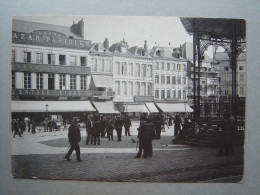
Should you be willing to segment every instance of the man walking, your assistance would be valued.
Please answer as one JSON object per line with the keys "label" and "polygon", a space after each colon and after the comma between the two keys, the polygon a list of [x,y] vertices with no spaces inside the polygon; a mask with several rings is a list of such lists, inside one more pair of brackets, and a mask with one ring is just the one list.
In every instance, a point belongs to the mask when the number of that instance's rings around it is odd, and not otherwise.
{"label": "man walking", "polygon": [[77,159],[78,162],[82,162],[81,158],[80,157],[80,148],[78,144],[81,140],[81,136],[80,131],[78,124],[78,121],[77,117],[74,117],[72,123],[69,128],[68,134],[68,138],[71,146],[68,152],[65,156],[65,159],[70,160],[70,156],[75,149],[76,153]]}
{"label": "man walking", "polygon": [[113,121],[109,116],[107,119],[106,128],[108,140],[110,141],[110,138],[113,142],[113,132],[114,126]]}
{"label": "man walking", "polygon": [[17,133],[19,136],[20,137],[22,137],[20,132],[19,129],[19,125],[17,121],[15,120],[17,119],[13,119],[12,122],[12,129],[13,133],[13,137],[14,139]]}
{"label": "man walking", "polygon": [[130,132],[129,130],[130,126],[132,126],[130,118],[127,116],[126,117],[124,121],[125,135],[125,136],[129,135],[127,136],[131,136],[130,133]]}
{"label": "man walking", "polygon": [[86,123],[86,130],[87,134],[86,143],[85,145],[88,145],[90,140],[91,145],[93,142],[93,127],[94,125],[93,116],[89,115],[87,120]]}
{"label": "man walking", "polygon": [[100,119],[98,115],[97,117],[96,115],[94,124],[93,128],[94,140],[94,145],[96,145],[96,142],[99,146],[100,144]]}

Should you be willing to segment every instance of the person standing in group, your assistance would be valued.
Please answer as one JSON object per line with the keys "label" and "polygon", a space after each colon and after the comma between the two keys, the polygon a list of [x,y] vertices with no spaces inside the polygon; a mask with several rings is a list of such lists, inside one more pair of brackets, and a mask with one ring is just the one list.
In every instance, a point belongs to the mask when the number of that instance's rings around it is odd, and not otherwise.
{"label": "person standing in group", "polygon": [[95,116],[95,119],[93,127],[94,142],[94,145],[98,144],[99,146],[100,144],[100,120],[99,116]]}
{"label": "person standing in group", "polygon": [[155,139],[161,139],[161,131],[162,121],[158,114],[156,116],[155,114],[154,121],[154,125],[156,133],[155,134]]}
{"label": "person standing in group", "polygon": [[118,140],[116,141],[121,141],[122,130],[123,122],[120,118],[120,116],[118,116],[115,122],[115,126],[114,124],[117,134],[117,138]]}
{"label": "person standing in group", "polygon": [[178,114],[175,116],[174,123],[174,134],[175,138],[177,138],[179,134],[181,127],[181,119],[179,115]]}
{"label": "person standing in group", "polygon": [[84,145],[88,145],[90,140],[91,145],[93,142],[93,131],[94,123],[93,116],[91,115],[89,115],[87,120],[86,123],[86,131],[87,135],[86,140],[86,144]]}
{"label": "person standing in group", "polygon": [[218,152],[217,156],[221,156],[225,155],[229,156],[230,154],[232,155],[234,154],[233,143],[233,137],[236,127],[234,123],[234,121],[230,120],[230,115],[228,114],[224,114],[224,120],[221,124],[220,126],[222,130],[221,132],[220,149],[219,154]]}
{"label": "person standing in group", "polygon": [[68,138],[71,146],[68,152],[65,156],[65,159],[70,160],[70,156],[74,150],[76,151],[76,155],[77,159],[78,162],[82,162],[82,161],[80,157],[80,148],[78,142],[82,141],[81,140],[81,136],[79,127],[78,122],[78,118],[76,117],[74,117],[72,123],[69,128],[68,133]]}
{"label": "person standing in group", "polygon": [[113,142],[113,134],[114,124],[112,118],[108,117],[107,118],[106,128],[108,140],[110,141],[110,138]]}
{"label": "person standing in group", "polygon": [[35,121],[33,120],[31,120],[31,124],[32,134],[35,134],[36,132]]}
{"label": "person standing in group", "polygon": [[153,155],[152,148],[152,140],[154,137],[154,125],[152,122],[151,117],[143,116],[142,115],[140,123],[140,127],[138,129],[139,148],[139,150],[135,158],[140,158],[143,150],[143,157],[146,158]]}
{"label": "person standing in group", "polygon": [[17,133],[19,135],[19,137],[23,137],[22,136],[19,130],[19,125],[16,119],[13,119],[12,122],[11,126],[12,125],[13,137],[14,139]]}
{"label": "person standing in group", "polygon": [[27,121],[28,133],[30,133],[31,129],[31,120],[29,118]]}
{"label": "person standing in group", "polygon": [[127,114],[124,121],[125,135],[126,136],[128,136],[126,135],[131,136],[130,133],[130,129],[129,131],[130,127],[131,125],[132,127],[131,121],[128,115]]}
{"label": "person standing in group", "polygon": [[100,133],[102,138],[104,138],[105,137],[105,133],[106,121],[104,116],[102,114],[100,122]]}

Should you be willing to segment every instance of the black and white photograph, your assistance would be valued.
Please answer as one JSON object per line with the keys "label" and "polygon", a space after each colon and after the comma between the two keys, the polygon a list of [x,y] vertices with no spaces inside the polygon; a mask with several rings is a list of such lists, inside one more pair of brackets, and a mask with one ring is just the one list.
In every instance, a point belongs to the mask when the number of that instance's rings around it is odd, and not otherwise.
{"label": "black and white photograph", "polygon": [[244,152],[247,75],[246,40],[246,23],[245,19],[142,16],[14,16],[12,20],[11,91],[11,176],[16,179],[43,179],[118,182],[188,183],[242,183],[244,174]]}

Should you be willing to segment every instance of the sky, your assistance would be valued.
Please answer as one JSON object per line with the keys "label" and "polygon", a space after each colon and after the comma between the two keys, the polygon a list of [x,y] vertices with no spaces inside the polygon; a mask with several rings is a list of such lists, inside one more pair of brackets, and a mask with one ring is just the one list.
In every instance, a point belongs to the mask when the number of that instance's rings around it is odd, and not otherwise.
{"label": "sky", "polygon": [[[171,47],[178,47],[186,42],[192,42],[193,39],[192,36],[187,33],[178,17],[169,17],[147,16],[16,16],[15,19],[17,19],[42,23],[53,24],[64,26],[71,26],[74,20],[76,23],[83,18],[84,24],[84,40],[90,40],[93,42],[102,42],[107,38],[108,38],[110,46],[115,43],[122,41],[124,39],[128,43],[129,47],[138,46],[143,47],[145,39],[146,41],[147,39],[148,49],[152,49],[154,46]],[[211,56],[211,50],[207,51],[207,54]]]}

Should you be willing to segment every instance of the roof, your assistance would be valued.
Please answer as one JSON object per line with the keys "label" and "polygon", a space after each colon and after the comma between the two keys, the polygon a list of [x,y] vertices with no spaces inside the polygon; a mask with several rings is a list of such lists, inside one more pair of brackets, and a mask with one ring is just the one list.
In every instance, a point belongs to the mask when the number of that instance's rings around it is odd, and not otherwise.
{"label": "roof", "polygon": [[[173,56],[173,50],[177,48],[171,47],[154,47],[149,51],[149,55],[154,58],[159,59],[171,60],[180,61],[186,61],[186,59],[181,58],[177,58]],[[163,55],[161,56],[156,52],[158,51],[162,51],[163,53]]]}
{"label": "roof", "polygon": [[235,36],[234,35],[234,31],[235,33],[237,38],[241,38],[242,39],[246,37],[246,33],[245,29],[246,27],[245,20],[241,19],[233,19],[213,18],[186,18],[182,17],[180,19],[186,31],[190,34],[194,34],[195,31],[202,36],[209,36],[207,37],[218,39],[223,38],[230,39]]}
{"label": "roof", "polygon": [[59,32],[65,34],[68,38],[68,36],[72,36],[74,38],[79,39],[83,39],[72,32],[70,27],[66,26],[55,25],[51,24],[47,24],[35,22],[25,21],[21,20],[13,19],[12,27],[12,31],[19,32],[28,33],[32,33],[33,31],[42,30],[52,31]]}
{"label": "roof", "polygon": [[[217,61],[229,61],[229,58],[227,53],[225,52],[216,52],[215,59]],[[244,53],[241,53],[238,57],[238,61],[246,61],[246,53],[242,52]]]}
{"label": "roof", "polygon": [[103,43],[94,43],[92,44],[90,49],[91,53],[102,54],[112,54],[109,50],[104,47]]}
{"label": "roof", "polygon": [[[150,57],[148,58],[152,57],[146,52],[145,52],[144,48],[136,46],[132,47],[129,49],[129,51],[130,53],[135,56],[144,57]],[[144,55],[142,55],[142,50],[144,53]]]}

